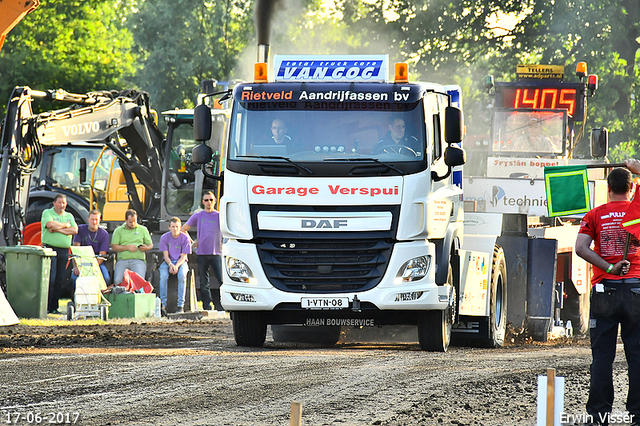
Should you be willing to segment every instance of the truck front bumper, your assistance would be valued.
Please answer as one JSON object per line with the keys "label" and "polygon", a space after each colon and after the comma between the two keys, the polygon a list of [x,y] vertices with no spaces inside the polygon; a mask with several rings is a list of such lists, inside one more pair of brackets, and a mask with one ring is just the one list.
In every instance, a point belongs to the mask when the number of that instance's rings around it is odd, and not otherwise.
{"label": "truck front bumper", "polygon": [[[433,244],[423,240],[411,242],[395,244],[391,258],[382,280],[375,288],[360,292],[354,291],[342,293],[311,293],[283,291],[272,286],[263,271],[255,245],[231,241],[227,242],[223,249],[225,257],[231,256],[244,262],[251,270],[254,276],[250,283],[242,283],[234,281],[225,272],[221,291],[221,301],[224,308],[229,311],[276,311],[293,313],[297,311],[303,314],[309,313],[315,316],[330,313],[335,316],[344,317],[359,316],[365,312],[390,311],[405,311],[444,310],[449,304],[452,290],[450,286],[439,286],[435,284],[435,248]],[[419,256],[429,256],[431,260],[430,267],[426,276],[416,281],[403,282],[395,276],[406,261]],[[348,298],[348,307],[327,310],[307,309],[302,307],[302,298],[344,298]]]}

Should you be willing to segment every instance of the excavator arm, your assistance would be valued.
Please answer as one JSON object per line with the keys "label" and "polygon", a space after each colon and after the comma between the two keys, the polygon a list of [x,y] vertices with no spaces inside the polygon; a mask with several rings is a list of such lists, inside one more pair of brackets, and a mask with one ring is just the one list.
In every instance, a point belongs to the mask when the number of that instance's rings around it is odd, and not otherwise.
{"label": "excavator arm", "polygon": [[[160,195],[162,187],[162,152],[163,136],[151,114],[148,93],[133,90],[93,92],[85,94],[72,94],[62,90],[50,91],[33,90],[28,87],[16,87],[10,99],[2,131],[0,181],[7,185],[0,185],[0,212],[2,237],[0,245],[14,245],[20,242],[20,234],[27,204],[30,176],[42,160],[42,145],[64,145],[70,142],[83,141],[109,147],[118,158],[126,183],[130,202],[142,217],[153,217],[160,212]],[[36,99],[64,102],[71,105],[66,108],[33,115],[32,102]],[[147,200],[140,200],[135,185],[133,173],[146,189]]]}

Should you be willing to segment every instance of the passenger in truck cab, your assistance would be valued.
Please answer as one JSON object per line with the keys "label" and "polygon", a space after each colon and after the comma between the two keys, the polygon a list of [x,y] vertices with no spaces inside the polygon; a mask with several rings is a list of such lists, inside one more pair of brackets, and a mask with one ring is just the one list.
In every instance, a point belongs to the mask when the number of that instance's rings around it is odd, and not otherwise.
{"label": "passenger in truck cab", "polygon": [[384,138],[377,143],[373,150],[373,154],[388,153],[397,153],[407,155],[422,156],[422,150],[419,142],[417,138],[406,134],[406,129],[405,120],[398,116],[392,116],[389,122],[388,131]]}
{"label": "passenger in truck cab", "polygon": [[291,137],[287,135],[288,129],[286,122],[283,119],[277,118],[271,122],[271,137],[269,137],[257,144],[253,145],[252,150],[252,155],[265,155],[284,156],[292,153],[296,151]]}

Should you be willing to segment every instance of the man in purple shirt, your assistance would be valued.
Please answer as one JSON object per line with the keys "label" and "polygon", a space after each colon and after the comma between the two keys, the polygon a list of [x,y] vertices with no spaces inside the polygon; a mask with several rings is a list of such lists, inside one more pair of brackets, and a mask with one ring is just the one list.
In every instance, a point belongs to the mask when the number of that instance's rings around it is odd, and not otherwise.
{"label": "man in purple shirt", "polygon": [[[211,310],[211,301],[213,301],[215,311],[223,311],[224,309],[221,304],[220,299],[220,286],[222,282],[221,241],[221,236],[219,220],[219,214],[215,209],[215,203],[216,199],[212,191],[208,191],[203,194],[202,201],[205,209],[192,215],[187,222],[182,227],[182,232],[188,232],[193,226],[197,227],[197,239],[194,245],[196,249],[200,289],[200,294],[204,310]],[[218,283],[213,286],[210,285],[209,267],[212,267]]]}
{"label": "man in purple shirt", "polygon": [[186,282],[188,271],[188,256],[191,252],[191,244],[188,236],[180,231],[181,220],[174,216],[170,221],[169,231],[161,236],[159,249],[163,252],[163,262],[159,269],[160,275],[160,296],[163,314],[166,313],[167,293],[167,286],[169,274],[177,275],[178,281],[178,292],[177,309],[175,313],[184,313]]}
{"label": "man in purple shirt", "polygon": [[[104,262],[110,246],[110,239],[107,231],[99,227],[101,220],[101,213],[97,210],[93,210],[89,212],[87,224],[78,225],[78,233],[74,235],[73,242],[73,246],[91,246],[94,252],[97,256],[97,262],[100,268],[106,284],[109,285],[110,281],[110,275]],[[72,279],[74,283],[77,278],[80,274],[78,267],[74,265]]]}

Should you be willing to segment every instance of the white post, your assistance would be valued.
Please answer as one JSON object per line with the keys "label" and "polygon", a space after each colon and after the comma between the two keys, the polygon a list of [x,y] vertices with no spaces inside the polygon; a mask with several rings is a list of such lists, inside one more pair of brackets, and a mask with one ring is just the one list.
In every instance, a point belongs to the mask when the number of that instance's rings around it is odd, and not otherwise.
{"label": "white post", "polygon": [[293,401],[291,405],[290,426],[301,426],[302,418],[301,420],[302,410],[302,404],[301,402]]}
{"label": "white post", "polygon": [[555,377],[555,369],[547,369],[547,376],[538,376],[537,415],[537,426],[562,426],[561,421],[561,416],[564,410],[564,377]]}

